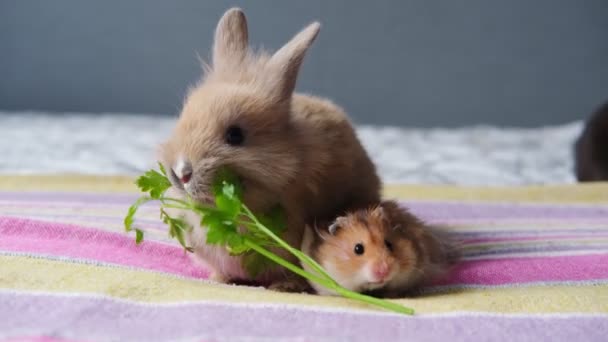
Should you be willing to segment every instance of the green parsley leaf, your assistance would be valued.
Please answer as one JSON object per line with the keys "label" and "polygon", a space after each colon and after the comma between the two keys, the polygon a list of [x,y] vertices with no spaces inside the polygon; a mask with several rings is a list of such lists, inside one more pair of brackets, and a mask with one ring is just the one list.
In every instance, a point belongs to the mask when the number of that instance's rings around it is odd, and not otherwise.
{"label": "green parsley leaf", "polygon": [[233,256],[237,256],[248,252],[251,250],[249,247],[244,244],[240,244],[242,245],[228,246],[227,248],[229,252],[229,254]]}
{"label": "green parsley leaf", "polygon": [[242,254],[250,250],[250,248],[246,245],[245,240],[245,238],[241,235],[237,233],[238,234],[230,234],[227,238],[227,248],[231,255],[237,255]]}
{"label": "green parsley leaf", "polygon": [[219,194],[221,195],[215,197],[215,201],[217,208],[225,214],[228,218],[233,219],[239,215],[241,211],[241,201],[237,198],[233,196],[233,197],[228,196],[224,194]]}
{"label": "green parsley leaf", "polygon": [[242,197],[242,186],[238,177],[235,173],[224,167],[225,168],[220,168],[215,177],[212,188],[213,195],[217,197],[222,194],[231,198],[237,198],[237,199]]}
{"label": "green parsley leaf", "polygon": [[162,163],[158,162],[158,165],[160,170],[163,176],[164,174],[165,178],[167,175],[166,171]]}
{"label": "green parsley leaf", "polygon": [[139,229],[135,229],[136,233],[136,244],[140,244],[143,240],[144,236],[144,232],[143,231]]}
{"label": "green parsley leaf", "polygon": [[213,244],[226,245],[231,235],[238,235],[236,230],[236,226],[232,220],[226,218],[225,213],[219,212],[212,212],[204,215],[200,224],[207,227],[207,244]]}
{"label": "green parsley leaf", "polygon": [[184,236],[184,230],[181,229],[178,225],[173,222],[172,222],[171,226],[174,236],[178,241],[183,248],[187,248]]}
{"label": "green parsley leaf", "polygon": [[134,203],[129,207],[127,214],[124,219],[124,224],[126,233],[127,232],[129,232],[135,228],[133,226],[135,215],[140,206],[147,202],[152,201],[153,199],[149,197],[141,197]]}
{"label": "green parsley leaf", "polygon": [[192,228],[187,222],[180,218],[175,218],[171,217],[161,208],[161,217],[164,223],[169,226],[169,234],[171,238],[176,238],[182,247],[188,251],[192,251],[192,248],[186,245],[184,234],[186,232],[191,231]]}
{"label": "green parsley leaf", "polygon": [[137,207],[133,205],[129,207],[128,212],[124,219],[124,224],[125,230],[126,232],[130,232],[133,228],[134,219],[135,213],[136,215]]}
{"label": "green parsley leaf", "polygon": [[215,227],[209,227],[207,231],[206,238],[206,243],[209,244],[223,245],[227,243],[228,237],[230,233],[225,231],[221,228]]}
{"label": "green parsley leaf", "polygon": [[151,198],[156,199],[160,199],[164,193],[171,185],[170,181],[162,174],[154,170],[149,170],[141,176],[136,180],[136,184],[142,192],[148,192]]}

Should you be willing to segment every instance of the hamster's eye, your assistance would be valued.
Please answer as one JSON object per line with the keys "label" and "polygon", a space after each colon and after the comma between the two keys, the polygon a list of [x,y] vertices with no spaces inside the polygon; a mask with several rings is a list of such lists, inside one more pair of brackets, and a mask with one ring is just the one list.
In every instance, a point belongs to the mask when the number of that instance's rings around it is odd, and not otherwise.
{"label": "hamster's eye", "polygon": [[392,252],[393,250],[393,245],[390,241],[386,240],[384,242],[386,247],[387,247],[388,250]]}
{"label": "hamster's eye", "polygon": [[225,135],[225,139],[226,143],[232,146],[239,146],[243,144],[245,139],[244,133],[242,129],[238,126],[234,125],[230,125],[226,131]]}
{"label": "hamster's eye", "polygon": [[363,244],[359,243],[355,245],[354,249],[354,253],[358,255],[360,255],[364,254],[364,248]]}

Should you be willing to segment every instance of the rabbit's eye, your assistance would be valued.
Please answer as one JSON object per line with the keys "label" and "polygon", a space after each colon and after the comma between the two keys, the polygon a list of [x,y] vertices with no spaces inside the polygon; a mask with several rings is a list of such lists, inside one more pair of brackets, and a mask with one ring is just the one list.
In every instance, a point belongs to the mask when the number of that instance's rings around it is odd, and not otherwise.
{"label": "rabbit's eye", "polygon": [[245,139],[244,132],[239,126],[233,125],[226,130],[225,139],[226,143],[232,146],[239,146],[243,144]]}

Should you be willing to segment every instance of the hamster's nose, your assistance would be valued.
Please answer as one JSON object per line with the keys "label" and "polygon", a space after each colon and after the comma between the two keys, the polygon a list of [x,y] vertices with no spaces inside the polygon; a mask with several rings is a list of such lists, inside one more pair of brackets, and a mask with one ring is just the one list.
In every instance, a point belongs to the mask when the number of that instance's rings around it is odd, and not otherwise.
{"label": "hamster's nose", "polygon": [[373,269],[373,273],[377,280],[381,281],[385,280],[388,276],[390,272],[389,265],[386,263],[378,263]]}
{"label": "hamster's nose", "polygon": [[189,182],[192,176],[193,171],[191,163],[185,160],[181,159],[180,159],[177,164],[175,169],[175,173],[177,177],[178,177],[182,184],[185,184]]}

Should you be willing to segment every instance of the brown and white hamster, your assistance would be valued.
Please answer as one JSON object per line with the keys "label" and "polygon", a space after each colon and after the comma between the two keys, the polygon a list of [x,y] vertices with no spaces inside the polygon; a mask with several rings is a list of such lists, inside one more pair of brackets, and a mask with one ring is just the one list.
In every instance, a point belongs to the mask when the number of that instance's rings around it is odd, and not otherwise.
{"label": "brown and white hamster", "polygon": [[[307,226],[302,246],[302,250],[316,261],[342,286],[355,292],[366,292],[385,297],[402,296],[427,281],[443,273],[454,262],[456,257],[447,241],[436,235],[418,219],[393,201],[384,201],[379,205],[370,209],[358,210],[339,217],[330,224],[321,228]],[[327,295],[333,292],[315,283],[309,284],[320,294]],[[303,265],[309,272],[315,272],[307,266]]]}
{"label": "brown and white hamster", "polygon": [[580,136],[575,143],[575,156],[576,174],[578,181],[582,182],[591,181],[608,181],[608,101],[604,105],[597,109],[587,121],[584,129]]}
{"label": "brown and white hamster", "polygon": [[[283,238],[294,247],[300,247],[305,224],[318,217],[334,217],[345,210],[367,206],[379,200],[380,182],[373,164],[357,137],[347,115],[329,100],[294,93],[298,72],[306,52],[316,38],[320,28],[319,23],[311,23],[274,54],[258,53],[249,49],[247,24],[244,12],[234,7],[224,14],[216,28],[211,65],[205,68],[205,74],[200,83],[189,92],[173,133],[160,149],[160,158],[172,180],[172,196],[189,196],[202,203],[212,201],[211,184],[217,170],[225,166],[239,175],[244,187],[243,200],[254,213],[263,213],[278,205],[285,209],[287,216],[287,230]],[[224,248],[206,245],[206,230],[200,228],[200,218],[190,213],[176,210],[177,214],[184,215],[195,228],[187,238],[197,260],[213,269],[213,278],[219,281],[243,280],[274,284],[285,280],[291,273],[277,267],[252,280],[243,266],[241,257],[230,256]],[[281,250],[279,253],[293,262],[298,261]]]}

